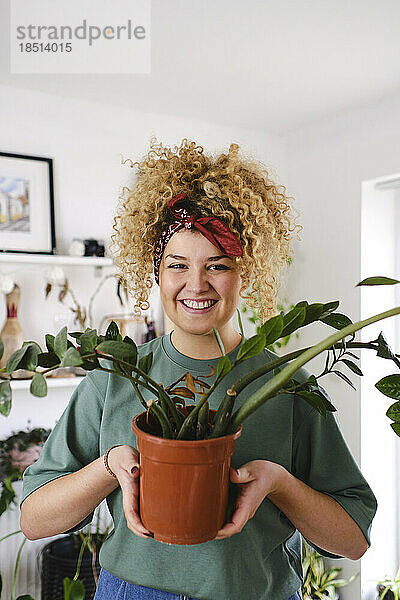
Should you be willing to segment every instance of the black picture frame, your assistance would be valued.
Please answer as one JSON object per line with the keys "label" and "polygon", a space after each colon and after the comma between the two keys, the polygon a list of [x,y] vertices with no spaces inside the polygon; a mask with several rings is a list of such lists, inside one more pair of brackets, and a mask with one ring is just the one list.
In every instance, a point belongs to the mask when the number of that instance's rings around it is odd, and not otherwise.
{"label": "black picture frame", "polygon": [[55,220],[54,209],[53,159],[48,157],[0,152],[0,252],[52,255],[56,254]]}

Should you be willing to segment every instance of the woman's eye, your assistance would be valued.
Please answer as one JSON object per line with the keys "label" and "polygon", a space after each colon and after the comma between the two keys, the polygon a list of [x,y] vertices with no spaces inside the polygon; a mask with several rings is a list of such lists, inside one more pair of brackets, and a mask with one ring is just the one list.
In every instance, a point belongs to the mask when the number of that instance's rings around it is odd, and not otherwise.
{"label": "woman's eye", "polygon": [[[222,270],[217,268],[217,267],[221,267],[223,271],[224,270],[229,270],[229,267],[225,265],[220,264],[216,265],[211,265],[210,268],[215,267],[217,271],[218,270]],[[172,264],[167,267],[169,268],[173,268],[184,266],[183,267],[187,266],[181,263],[179,264]]]}

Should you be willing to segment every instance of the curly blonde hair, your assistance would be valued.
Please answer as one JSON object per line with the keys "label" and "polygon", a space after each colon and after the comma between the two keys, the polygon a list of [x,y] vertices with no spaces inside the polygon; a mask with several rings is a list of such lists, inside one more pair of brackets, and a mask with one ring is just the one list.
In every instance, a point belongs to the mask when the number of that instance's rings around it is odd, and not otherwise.
{"label": "curly blonde hair", "polygon": [[[136,180],[133,189],[123,187],[113,226],[112,243],[118,249],[113,253],[121,281],[136,300],[133,310],[136,315],[149,308],[148,297],[153,284],[152,273],[155,246],[165,223],[170,220],[168,202],[174,196],[185,191],[195,202],[199,212],[206,217],[212,215],[221,219],[240,238],[243,248],[243,257],[234,257],[242,279],[242,285],[239,293],[247,306],[257,311],[263,322],[277,313],[277,301],[278,275],[282,268],[291,262],[293,253],[290,246],[291,232],[303,229],[301,225],[295,225],[285,187],[274,182],[265,166],[259,161],[239,155],[239,144],[232,143],[227,154],[221,153],[215,157],[205,154],[203,147],[184,137],[179,146],[164,146],[153,136],[150,141],[150,149],[140,162],[129,161],[131,167],[137,166]],[[252,283],[251,294],[242,295]]]}

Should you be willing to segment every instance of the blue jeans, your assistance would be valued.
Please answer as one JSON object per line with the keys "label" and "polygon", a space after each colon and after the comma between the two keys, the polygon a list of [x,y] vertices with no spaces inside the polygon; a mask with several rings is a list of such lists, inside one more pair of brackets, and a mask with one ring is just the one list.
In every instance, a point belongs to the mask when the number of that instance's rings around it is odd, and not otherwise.
{"label": "blue jeans", "polygon": [[[129,583],[118,578],[102,568],[100,572],[96,593],[93,600],[197,600],[181,594],[176,594],[152,588]],[[302,600],[300,590],[299,590],[287,600]]]}

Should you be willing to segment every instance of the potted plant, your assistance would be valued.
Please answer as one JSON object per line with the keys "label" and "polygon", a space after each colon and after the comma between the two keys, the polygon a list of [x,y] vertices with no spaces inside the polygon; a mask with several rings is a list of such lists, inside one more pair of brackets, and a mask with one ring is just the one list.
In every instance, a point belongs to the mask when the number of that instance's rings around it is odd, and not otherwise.
{"label": "potted plant", "polygon": [[[100,567],[98,560],[98,552],[110,528],[106,528],[104,532],[100,532],[100,523],[98,515],[95,533],[90,531],[75,533],[50,541],[42,550],[42,596],[44,600],[59,597],[64,593],[65,600],[72,597],[76,600],[85,599],[85,592],[89,594],[95,591]],[[39,428],[29,429],[12,433],[8,438],[0,441],[0,481],[1,485],[0,502],[0,516],[15,503],[17,494],[13,486],[14,482],[22,479],[23,473],[27,467],[38,459],[42,448],[52,429]],[[11,600],[15,600],[15,591],[21,552],[28,539],[24,538],[18,549],[13,576],[13,584],[11,596]],[[17,600],[33,600],[30,595],[18,596]],[[18,530],[7,535],[0,539],[2,541],[22,531]],[[0,595],[1,597],[2,580],[0,574]],[[77,579],[80,573],[82,578]]]}
{"label": "potted plant", "polygon": [[25,469],[39,458],[40,452],[51,431],[51,429],[37,428],[15,432],[7,438],[0,441],[0,482],[1,486],[0,501],[0,516],[4,513],[11,504],[15,502],[16,493],[13,487],[13,481],[21,480]]}
{"label": "potted plant", "polygon": [[340,568],[326,568],[322,556],[315,550],[310,548],[303,538],[302,541],[302,557],[303,575],[302,594],[303,600],[338,600],[339,596],[335,588],[342,587],[352,582],[360,573],[355,574],[348,579],[337,579],[338,574],[343,570]]}
{"label": "potted plant", "polygon": [[109,531],[109,526],[104,531],[100,532],[100,519],[98,513],[95,532],[91,532],[89,525],[82,531],[64,536],[51,541],[41,549],[41,574],[42,600],[51,600],[64,596],[64,600],[82,600],[94,596],[101,567],[98,558],[99,551]]}
{"label": "potted plant", "polygon": [[400,566],[398,570],[394,577],[387,577],[383,580],[377,581],[377,590],[379,595],[377,600],[383,600],[384,597],[387,600],[400,600]]}
{"label": "potted plant", "polygon": [[[12,432],[14,433],[5,439],[0,441],[0,482],[1,486],[0,501],[0,516],[11,506],[15,504],[17,494],[13,486],[14,482],[22,479],[23,473],[27,467],[38,459],[42,448],[51,431],[50,429],[41,428],[37,428]],[[17,553],[13,575],[13,582],[10,600],[15,600],[16,596],[15,592],[16,588],[17,576],[22,550],[27,541],[25,537],[19,547]],[[0,539],[1,541],[22,532],[19,530],[8,534]],[[34,600],[31,596],[26,594],[18,597],[17,600]],[[0,596],[2,587],[2,579],[0,574]]]}
{"label": "potted plant", "polygon": [[[138,348],[129,336],[122,337],[115,322],[110,323],[105,335],[99,335],[95,329],[68,333],[76,341],[77,347],[67,337],[67,327],[63,328],[56,336],[46,334],[46,352],[35,342],[27,342],[8,359],[5,369],[9,374],[19,367],[35,371],[30,388],[32,395],[43,396],[47,395],[46,373],[60,366],[81,366],[88,371],[96,369],[128,378],[144,408],[143,412],[133,418],[132,427],[138,438],[141,465],[146,465],[140,472],[140,515],[145,526],[153,532],[156,540],[174,543],[198,543],[206,541],[204,524],[207,519],[207,539],[213,539],[223,523],[227,499],[226,489],[229,483],[229,462],[235,440],[240,435],[242,423],[264,403],[282,393],[297,394],[325,417],[328,411],[336,410],[319,384],[315,375],[310,375],[306,381],[300,382],[295,379],[296,372],[316,356],[327,350],[327,358],[324,371],[317,378],[333,371],[354,388],[353,383],[345,374],[333,368],[340,362],[357,375],[363,375],[358,365],[346,357],[359,358],[349,350],[355,348],[367,348],[376,351],[379,357],[392,360],[396,366],[400,365],[398,358],[391,350],[382,333],[376,339],[366,343],[354,341],[355,333],[368,325],[400,313],[399,306],[355,323],[346,315],[336,312],[340,301],[310,304],[306,301],[301,301],[285,314],[279,314],[267,320],[253,337],[245,340],[239,310],[238,319],[242,335],[242,342],[233,365],[225,352],[218,330],[213,330],[221,352],[213,385],[197,380],[189,372],[184,375],[184,387],[179,381],[167,387],[157,382],[149,375],[153,359],[152,352],[138,359]],[[208,492],[215,503],[202,513],[199,504],[204,505],[202,492],[190,495],[190,502],[186,502],[185,517],[189,530],[177,530],[178,513],[174,491],[163,488],[163,494],[159,493],[161,480],[151,472],[155,453],[161,450],[174,456],[173,478],[168,482],[175,490],[194,485],[194,479],[185,479],[188,473],[194,473],[195,453],[201,451],[206,464],[210,465],[208,455],[219,455],[212,477],[214,488]],[[317,344],[280,356],[241,378],[227,389],[222,386],[224,377],[240,363],[261,353],[266,346],[315,321],[320,321],[337,330]],[[394,374],[381,379],[375,386],[384,394],[396,400],[387,412],[393,430],[400,436],[400,374]],[[273,376],[247,399],[240,408],[235,410],[235,398],[246,386],[268,372],[273,372]],[[0,411],[7,416],[11,408],[11,390],[9,380],[0,384]],[[356,285],[396,285],[399,280],[378,276],[366,279]],[[216,412],[209,410],[208,398],[218,389],[222,399]],[[150,390],[153,397],[145,402],[139,388]],[[198,404],[186,405],[185,399],[195,400],[196,393],[201,396]],[[162,511],[163,526],[159,526],[157,511]],[[190,529],[198,523],[201,531]],[[109,365],[100,364],[99,359],[105,359]],[[40,373],[36,367],[46,368]],[[332,353],[332,365],[328,364]],[[185,458],[190,466],[184,465]],[[198,478],[208,485],[197,473]],[[169,528],[173,524],[173,534]]]}

